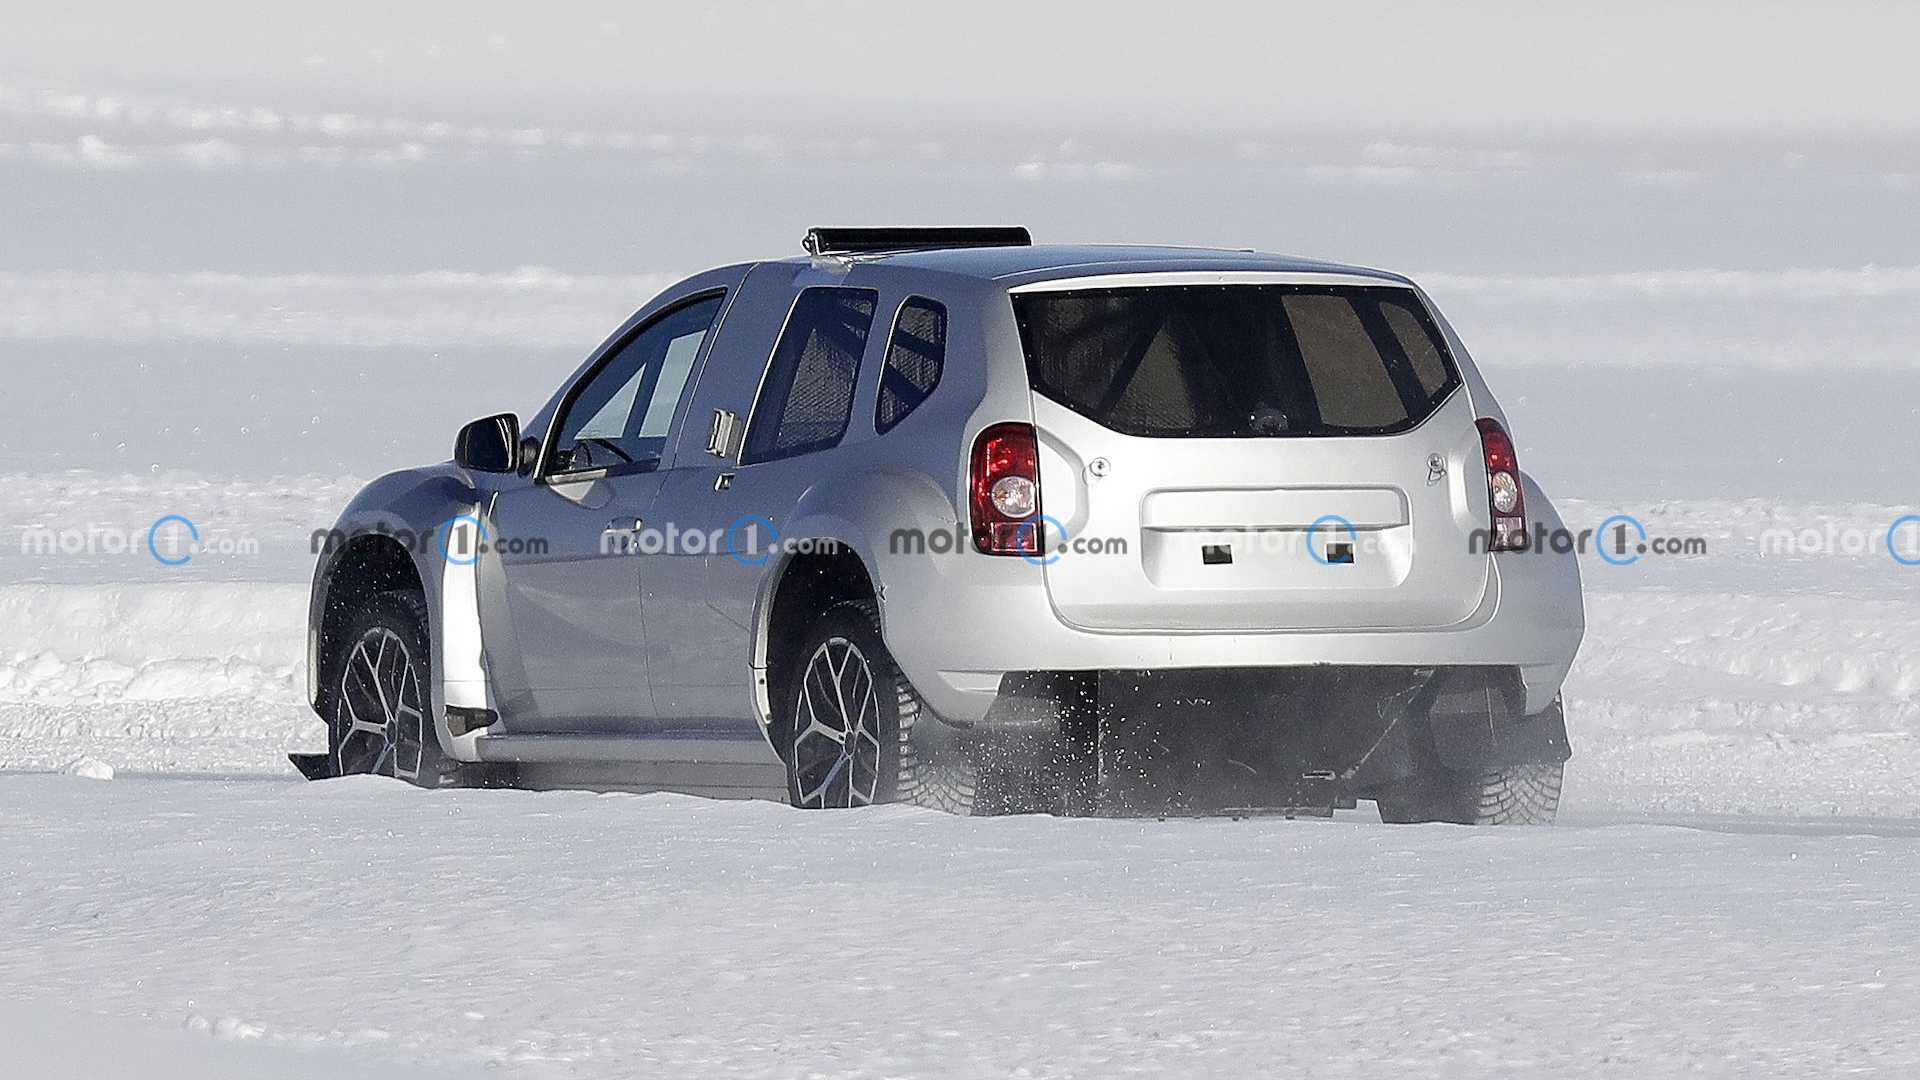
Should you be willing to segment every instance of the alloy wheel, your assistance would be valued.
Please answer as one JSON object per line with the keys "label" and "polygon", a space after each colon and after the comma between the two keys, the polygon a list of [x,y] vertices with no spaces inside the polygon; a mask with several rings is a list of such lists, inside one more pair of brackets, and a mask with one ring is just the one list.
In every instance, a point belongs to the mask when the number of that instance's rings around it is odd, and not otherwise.
{"label": "alloy wheel", "polygon": [[335,721],[337,731],[335,768],[338,775],[375,774],[417,780],[427,735],[418,666],[406,642],[390,628],[375,627],[362,636],[349,657],[342,676]]}
{"label": "alloy wheel", "polygon": [[880,711],[871,664],[856,645],[842,636],[823,641],[808,660],[794,707],[792,752],[801,807],[832,808],[868,805],[876,800],[881,767]]}

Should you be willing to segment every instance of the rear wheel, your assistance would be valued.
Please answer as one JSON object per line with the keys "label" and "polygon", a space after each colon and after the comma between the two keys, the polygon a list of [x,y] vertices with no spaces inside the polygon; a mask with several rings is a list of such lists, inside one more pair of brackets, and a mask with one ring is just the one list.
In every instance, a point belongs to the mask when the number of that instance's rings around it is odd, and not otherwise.
{"label": "rear wheel", "polygon": [[980,772],[959,735],[936,718],[895,663],[880,636],[878,614],[871,600],[837,603],[814,622],[787,666],[781,704],[789,798],[801,808],[836,808],[900,801],[960,814],[976,812]]}
{"label": "rear wheel", "polygon": [[1499,824],[1548,825],[1554,822],[1561,791],[1564,765],[1558,764],[1521,764],[1498,769],[1464,773],[1436,768],[1413,778],[1396,791],[1381,794],[1376,803],[1383,821],[1391,823],[1444,822],[1483,825]]}
{"label": "rear wheel", "polygon": [[333,775],[371,774],[397,777],[423,787],[440,787],[453,781],[453,765],[443,756],[431,717],[429,653],[425,599],[415,592],[397,591],[373,596],[353,620],[334,670],[338,673],[329,723],[329,750]]}

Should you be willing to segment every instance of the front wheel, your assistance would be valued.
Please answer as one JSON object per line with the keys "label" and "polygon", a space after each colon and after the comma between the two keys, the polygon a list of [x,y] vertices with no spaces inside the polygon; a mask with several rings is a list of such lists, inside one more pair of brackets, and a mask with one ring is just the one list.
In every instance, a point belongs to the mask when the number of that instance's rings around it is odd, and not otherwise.
{"label": "front wheel", "polygon": [[1444,822],[1479,825],[1505,824],[1552,825],[1561,794],[1564,766],[1560,764],[1520,764],[1492,770],[1461,772],[1438,769],[1410,781],[1401,789],[1380,794],[1377,803],[1382,820],[1389,823]]}
{"label": "front wheel", "polygon": [[880,634],[877,610],[871,601],[852,601],[834,605],[811,625],[783,675],[780,708],[790,801],[800,808],[841,808],[900,801],[961,814],[975,813],[979,770],[959,738],[936,718],[895,663]]}
{"label": "front wheel", "polygon": [[367,774],[397,777],[422,787],[440,787],[453,781],[453,764],[444,757],[431,719],[429,652],[425,601],[417,592],[383,592],[369,600],[353,621],[334,669],[338,674],[329,723],[329,749],[333,776]]}

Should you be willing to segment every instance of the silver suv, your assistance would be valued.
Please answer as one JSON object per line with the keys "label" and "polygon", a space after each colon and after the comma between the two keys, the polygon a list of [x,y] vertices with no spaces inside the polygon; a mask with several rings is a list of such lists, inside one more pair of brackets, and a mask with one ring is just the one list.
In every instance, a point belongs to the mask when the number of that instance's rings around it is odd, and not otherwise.
{"label": "silver suv", "polygon": [[451,462],[391,474],[368,485],[324,539],[310,607],[310,700],[330,729],[328,753],[295,756],[308,776],[382,772],[429,786],[478,781],[777,795],[809,808],[904,800],[960,812],[1325,812],[1369,798],[1390,821],[1551,821],[1569,748],[1559,694],[1585,627],[1576,559],[1545,539],[1565,532],[1545,494],[1519,469],[1503,416],[1458,339],[1417,285],[1393,273],[1244,251],[1031,245],[1022,229],[814,229],[803,257],[714,268],[673,286],[631,316],[525,423],[506,413],[463,428]]}

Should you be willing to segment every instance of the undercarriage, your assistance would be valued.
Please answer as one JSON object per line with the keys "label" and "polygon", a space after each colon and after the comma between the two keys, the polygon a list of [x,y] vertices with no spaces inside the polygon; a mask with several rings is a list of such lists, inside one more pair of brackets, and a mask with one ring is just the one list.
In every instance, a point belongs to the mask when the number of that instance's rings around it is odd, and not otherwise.
{"label": "undercarriage", "polygon": [[1274,814],[1320,816],[1398,791],[1435,773],[1468,775],[1520,766],[1558,766],[1571,756],[1561,707],[1526,717],[1518,672],[1509,666],[1389,667],[1324,665],[1308,667],[1021,674],[1008,676],[1001,701],[976,734],[984,772],[1004,787],[1026,790],[1039,808],[1077,814],[1140,816]]}

